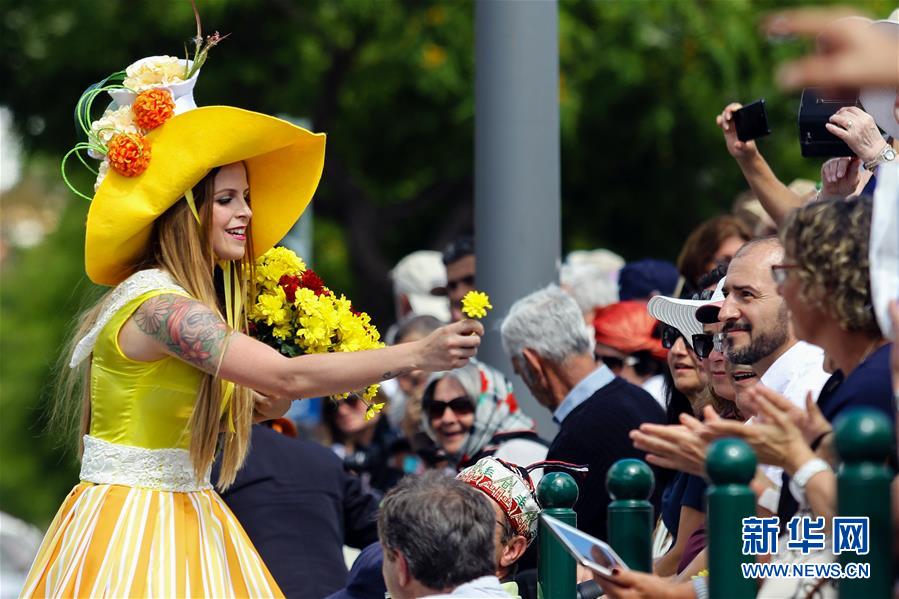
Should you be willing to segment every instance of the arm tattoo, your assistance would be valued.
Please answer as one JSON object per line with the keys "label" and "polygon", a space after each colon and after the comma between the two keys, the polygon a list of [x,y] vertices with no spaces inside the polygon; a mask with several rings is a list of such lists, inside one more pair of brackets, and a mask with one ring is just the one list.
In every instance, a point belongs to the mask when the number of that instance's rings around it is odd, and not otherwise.
{"label": "arm tattoo", "polygon": [[164,345],[170,354],[199,368],[208,373],[214,373],[218,367],[230,332],[228,327],[221,317],[204,304],[192,298],[169,294],[152,297],[142,304],[134,314],[134,320],[139,329],[148,336]]}
{"label": "arm tattoo", "polygon": [[388,371],[382,374],[382,380],[386,380],[391,379],[399,375],[397,374],[399,373],[394,373],[390,371]]}

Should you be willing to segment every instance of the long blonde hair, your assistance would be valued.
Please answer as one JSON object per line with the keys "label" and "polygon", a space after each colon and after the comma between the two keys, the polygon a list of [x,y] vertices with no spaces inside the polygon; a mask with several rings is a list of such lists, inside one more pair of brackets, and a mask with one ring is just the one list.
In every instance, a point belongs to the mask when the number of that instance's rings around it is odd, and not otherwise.
{"label": "long blonde hair", "polygon": [[[135,267],[135,271],[151,268],[163,269],[196,300],[204,304],[224,318],[222,301],[217,293],[213,275],[216,264],[207,225],[212,219],[214,180],[218,169],[213,169],[192,189],[201,223],[196,222],[186,201],[178,201],[155,221],[148,250]],[[221,467],[217,486],[224,490],[232,483],[248,451],[254,403],[251,389],[235,385],[230,398],[230,407],[222,413],[225,383],[215,375],[203,374],[194,410],[188,425],[190,436],[189,452],[197,480],[202,480],[215,458],[218,448],[221,452]],[[84,360],[78,368],[68,369],[68,362],[78,341],[94,326],[112,290],[79,316],[77,325],[64,353],[65,362],[60,364],[60,380],[51,420],[58,427],[69,431],[80,430],[76,445],[79,458],[83,450],[82,437],[89,432],[91,403],[90,382],[90,360]],[[234,277],[235,293],[246,299],[255,296],[255,277],[251,227],[247,227],[247,252],[235,270],[243,275]],[[234,318],[244,333],[247,328],[245,310],[240,309]]]}

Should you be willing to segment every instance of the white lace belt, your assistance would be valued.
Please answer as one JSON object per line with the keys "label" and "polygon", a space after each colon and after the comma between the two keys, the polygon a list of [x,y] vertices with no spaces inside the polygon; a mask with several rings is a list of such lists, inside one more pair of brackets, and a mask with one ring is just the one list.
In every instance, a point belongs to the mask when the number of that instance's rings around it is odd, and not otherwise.
{"label": "white lace belt", "polygon": [[208,471],[201,482],[196,480],[188,450],[175,448],[151,449],[112,443],[84,434],[84,449],[80,477],[82,481],[103,484],[119,485],[174,492],[193,492],[212,488]]}

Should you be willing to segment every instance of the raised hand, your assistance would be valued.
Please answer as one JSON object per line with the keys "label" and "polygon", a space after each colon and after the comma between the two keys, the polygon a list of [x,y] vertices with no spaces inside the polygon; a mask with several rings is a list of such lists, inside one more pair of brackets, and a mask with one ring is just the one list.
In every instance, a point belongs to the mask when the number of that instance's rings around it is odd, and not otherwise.
{"label": "raised hand", "polygon": [[738,161],[754,157],[759,152],[754,141],[741,142],[737,137],[736,129],[732,119],[734,112],[743,106],[739,103],[731,103],[725,108],[721,114],[716,117],[716,123],[722,130],[728,151]]}
{"label": "raised hand", "polygon": [[480,344],[484,329],[482,324],[473,320],[463,320],[440,328],[418,342],[419,346],[419,360],[418,369],[426,371],[442,371],[462,367],[475,355]]}
{"label": "raised hand", "polygon": [[845,142],[861,161],[866,162],[873,160],[877,157],[887,144],[880,132],[872,116],[856,106],[842,107],[830,117],[829,122],[824,125],[828,131]]}
{"label": "raised hand", "polygon": [[805,87],[893,87],[899,84],[899,72],[896,68],[896,58],[899,42],[895,36],[872,27],[869,22],[863,19],[845,17],[858,16],[857,8],[835,8],[806,8],[775,13],[766,20],[765,28],[769,35],[778,36],[799,35],[805,37],[813,37],[824,50],[783,65],[778,72],[778,80],[783,87],[794,89]]}

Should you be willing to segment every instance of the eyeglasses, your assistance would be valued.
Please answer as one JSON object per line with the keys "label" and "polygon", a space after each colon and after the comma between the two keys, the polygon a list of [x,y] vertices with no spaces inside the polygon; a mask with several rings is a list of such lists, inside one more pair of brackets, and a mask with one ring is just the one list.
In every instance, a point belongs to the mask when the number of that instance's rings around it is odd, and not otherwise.
{"label": "eyeglasses", "polygon": [[712,351],[723,352],[725,335],[722,333],[711,334],[707,333],[697,334],[692,336],[693,348],[698,357],[704,359],[708,357]]}
{"label": "eyeglasses", "polygon": [[775,264],[770,267],[773,280],[777,285],[781,285],[786,282],[789,270],[799,268],[799,266],[795,264]]}
{"label": "eyeglasses", "polygon": [[427,407],[427,412],[430,419],[434,420],[442,417],[448,407],[457,415],[465,415],[472,414],[475,410],[475,404],[471,399],[466,396],[459,396],[447,402],[431,400]]}
{"label": "eyeglasses", "polygon": [[667,349],[671,349],[677,341],[678,339],[683,337],[682,333],[676,328],[666,324],[661,331],[661,340],[663,348]]}

